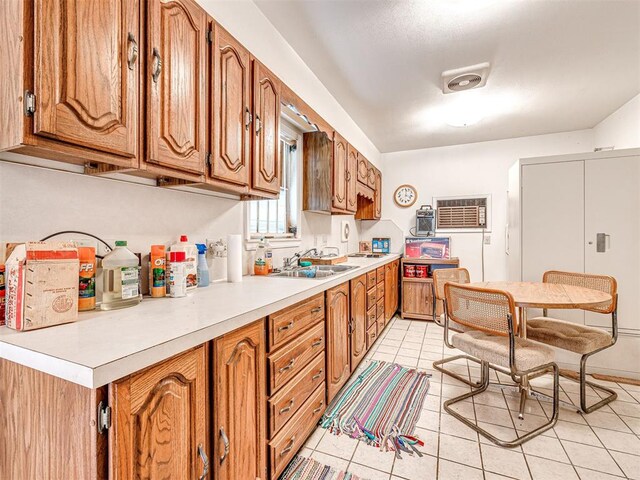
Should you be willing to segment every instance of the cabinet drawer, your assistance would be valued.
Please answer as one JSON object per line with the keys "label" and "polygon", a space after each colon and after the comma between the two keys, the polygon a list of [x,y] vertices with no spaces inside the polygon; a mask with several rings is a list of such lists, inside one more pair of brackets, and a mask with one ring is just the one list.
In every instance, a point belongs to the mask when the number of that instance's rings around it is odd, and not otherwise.
{"label": "cabinet drawer", "polygon": [[268,324],[269,326],[269,351],[273,351],[282,345],[325,317],[325,311],[324,292],[311,298],[275,313],[269,316]]}
{"label": "cabinet drawer", "polygon": [[377,312],[376,316],[379,317],[384,317],[384,311],[385,313],[384,306],[384,296],[382,299],[378,300],[377,305]]}
{"label": "cabinet drawer", "polygon": [[377,283],[383,283],[385,278],[385,270],[384,266],[382,267],[378,267],[376,271],[377,279]]}
{"label": "cabinet drawer", "polygon": [[273,438],[276,434],[299,409],[320,384],[325,381],[325,354],[322,353],[314,359],[290,382],[268,401],[269,418],[270,438]]}
{"label": "cabinet drawer", "polygon": [[368,328],[367,332],[366,347],[368,351],[374,343],[377,337],[377,324],[375,323],[370,327]]}
{"label": "cabinet drawer", "polygon": [[382,283],[383,284],[378,284],[376,288],[377,294],[377,300],[378,302],[382,300],[384,300],[384,292],[385,294],[384,284]]}
{"label": "cabinet drawer", "polygon": [[374,304],[374,307],[373,307],[367,311],[367,321],[366,323],[367,329],[376,324],[377,318],[377,308]]}
{"label": "cabinet drawer", "polygon": [[374,284],[374,287],[367,291],[367,310],[368,310],[376,305],[377,301],[377,290]]}
{"label": "cabinet drawer", "polygon": [[308,364],[316,355],[325,349],[325,325],[324,321],[314,326],[308,331],[299,336],[295,341],[289,343],[274,353],[270,354],[268,358],[270,377],[269,383],[270,387],[270,394],[274,394],[277,390],[290,380]]}
{"label": "cabinet drawer", "polygon": [[376,270],[374,270],[367,273],[367,290],[368,290],[376,286],[377,282],[377,277]]}
{"label": "cabinet drawer", "polygon": [[383,331],[385,326],[385,322],[384,313],[383,314],[378,316],[377,321],[377,334],[378,336],[381,335],[382,331]]}
{"label": "cabinet drawer", "polygon": [[271,479],[276,480],[296,453],[303,445],[309,435],[314,429],[326,409],[325,400],[325,385],[324,383],[316,389],[311,396],[291,419],[287,424],[273,439],[269,444],[269,451],[271,470]]}

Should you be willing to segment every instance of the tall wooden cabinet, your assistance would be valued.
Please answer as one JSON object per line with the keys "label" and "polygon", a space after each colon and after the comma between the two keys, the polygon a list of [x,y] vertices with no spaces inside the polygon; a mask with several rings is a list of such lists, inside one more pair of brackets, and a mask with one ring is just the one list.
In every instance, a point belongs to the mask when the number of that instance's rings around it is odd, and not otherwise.
{"label": "tall wooden cabinet", "polygon": [[366,336],[367,330],[367,277],[366,274],[351,280],[350,288],[351,320],[351,370],[353,371],[361,361],[366,353],[367,349],[367,340]]}
{"label": "tall wooden cabinet", "polygon": [[326,353],[327,374],[326,378],[327,384],[327,402],[329,403],[346,382],[351,374],[350,349],[351,330],[350,309],[350,286],[348,282],[326,291],[326,328],[327,332]]}
{"label": "tall wooden cabinet", "polygon": [[[214,437],[213,442],[213,477],[217,480],[226,480],[266,478],[266,392],[267,388],[265,376],[266,371],[265,328],[264,320],[260,320],[214,340],[214,400],[212,408]],[[185,476],[176,478],[194,478]]]}
{"label": "tall wooden cabinet", "polygon": [[112,384],[110,391],[110,403],[112,410],[112,425],[110,433],[111,478],[199,478],[209,470],[208,454],[209,450],[208,431],[208,364],[207,347],[203,345],[185,353]]}
{"label": "tall wooden cabinet", "polygon": [[250,179],[251,146],[253,139],[251,101],[251,60],[249,52],[222,27],[215,23],[214,28],[214,41],[210,73],[213,80],[213,88],[211,99],[212,132],[210,138],[212,156],[209,173],[212,179],[235,185],[238,190],[247,193]]}
{"label": "tall wooden cabinet", "polygon": [[204,173],[206,150],[206,103],[207,87],[206,64],[208,24],[206,12],[193,0],[153,0],[147,3],[147,71],[144,79],[148,93],[147,98],[148,139],[146,161],[152,164],[197,174]]}
{"label": "tall wooden cabinet", "polygon": [[336,132],[334,134],[334,146],[332,172],[332,204],[333,208],[343,211],[347,209],[347,157],[348,145],[345,139]]}
{"label": "tall wooden cabinet", "polygon": [[254,136],[252,158],[252,189],[276,195],[280,193],[281,169],[279,146],[280,130],[280,94],[281,84],[278,78],[258,61],[253,59],[253,110]]}

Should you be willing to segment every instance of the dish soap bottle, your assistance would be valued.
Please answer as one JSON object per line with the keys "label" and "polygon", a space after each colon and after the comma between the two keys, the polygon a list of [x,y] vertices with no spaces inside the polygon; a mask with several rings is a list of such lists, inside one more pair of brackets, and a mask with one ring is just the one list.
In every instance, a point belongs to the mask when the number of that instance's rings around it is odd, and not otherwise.
{"label": "dish soap bottle", "polygon": [[269,274],[273,273],[273,256],[271,247],[269,241],[267,240],[269,239],[265,240],[265,260],[267,268],[267,273]]}
{"label": "dish soap bottle", "polygon": [[266,261],[266,248],[263,237],[257,247],[255,252],[254,269],[254,275],[266,275],[269,273]]}
{"label": "dish soap bottle", "polygon": [[171,252],[185,252],[185,262],[187,273],[187,291],[193,291],[198,287],[197,272],[197,259],[198,255],[196,246],[189,243],[187,235],[181,235],[180,241],[173,244],[170,249]]}
{"label": "dish soap bottle", "polygon": [[205,287],[209,286],[210,281],[209,272],[206,256],[207,248],[205,244],[196,244],[198,251],[197,275],[198,283],[198,287]]}
{"label": "dish soap bottle", "polygon": [[102,262],[103,270],[103,285],[102,302],[100,306],[100,310],[109,310],[127,307],[137,305],[141,300],[141,295],[139,289],[139,275],[140,273],[138,257],[128,249],[126,241],[116,241],[114,249],[105,256]]}

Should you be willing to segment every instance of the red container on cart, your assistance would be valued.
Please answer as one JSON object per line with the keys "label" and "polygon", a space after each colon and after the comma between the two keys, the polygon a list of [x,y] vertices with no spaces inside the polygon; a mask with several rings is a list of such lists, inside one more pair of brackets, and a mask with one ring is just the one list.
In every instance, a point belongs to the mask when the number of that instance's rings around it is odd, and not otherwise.
{"label": "red container on cart", "polygon": [[404,266],[404,277],[411,278],[415,278],[416,276],[416,266],[411,264],[408,264]]}
{"label": "red container on cart", "polygon": [[427,278],[428,274],[428,266],[426,265],[419,265],[415,266],[415,277],[418,278]]}

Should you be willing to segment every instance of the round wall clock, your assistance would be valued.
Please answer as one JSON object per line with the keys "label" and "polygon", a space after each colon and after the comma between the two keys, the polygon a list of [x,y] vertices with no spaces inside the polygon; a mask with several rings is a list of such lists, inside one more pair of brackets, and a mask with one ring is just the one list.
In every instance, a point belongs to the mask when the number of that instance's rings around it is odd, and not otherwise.
{"label": "round wall clock", "polygon": [[397,205],[401,207],[409,207],[416,203],[417,197],[417,193],[416,189],[411,185],[405,184],[399,186],[396,190],[394,194],[394,200]]}

